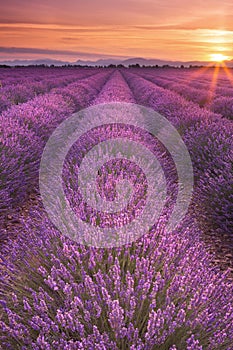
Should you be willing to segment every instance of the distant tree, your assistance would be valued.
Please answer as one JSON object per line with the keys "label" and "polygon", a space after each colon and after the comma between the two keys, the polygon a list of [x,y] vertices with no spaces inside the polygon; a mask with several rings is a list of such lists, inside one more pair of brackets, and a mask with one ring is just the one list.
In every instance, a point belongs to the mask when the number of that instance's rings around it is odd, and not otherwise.
{"label": "distant tree", "polygon": [[140,64],[136,63],[138,64],[133,64],[129,65],[129,68],[141,68]]}

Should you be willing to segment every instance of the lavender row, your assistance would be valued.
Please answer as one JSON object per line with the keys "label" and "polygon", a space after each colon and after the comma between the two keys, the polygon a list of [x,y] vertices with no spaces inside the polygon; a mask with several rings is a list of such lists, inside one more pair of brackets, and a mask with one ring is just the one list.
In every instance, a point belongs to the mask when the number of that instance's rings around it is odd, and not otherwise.
{"label": "lavender row", "polygon": [[95,71],[95,69],[91,69],[67,68],[57,68],[53,69],[49,68],[42,68],[36,67],[37,68],[28,67],[19,68],[3,69],[0,68],[0,87],[2,88],[19,84],[25,84],[29,83],[33,81],[36,82],[40,82],[48,78],[61,77],[65,77],[64,78],[68,75],[74,75],[81,71],[88,76],[88,72]]}
{"label": "lavender row", "polygon": [[122,75],[119,71],[115,71],[111,76],[107,82],[103,87],[99,94],[93,102],[93,104],[105,103],[110,102],[122,102],[135,103],[135,100],[132,93]]}
{"label": "lavender row", "polygon": [[133,74],[126,72],[124,74],[129,85],[135,95],[137,103],[144,104],[152,108],[166,117],[171,121],[180,133],[189,150],[194,168],[195,180],[194,198],[199,222],[214,234],[220,237],[224,234],[231,238],[233,244],[232,230],[233,224],[233,196],[232,192],[233,180],[232,164],[233,156],[233,126],[231,122],[213,113],[199,107],[195,104],[187,101],[178,95],[172,92],[156,86],[148,81]]}
{"label": "lavender row", "polygon": [[[230,88],[218,86],[218,81],[216,86],[212,85],[211,80],[201,88],[200,83],[193,83],[188,81],[182,84],[178,79],[174,77],[174,79],[170,78],[169,80],[165,77],[158,77],[154,74],[140,71],[140,75],[145,78],[159,86],[177,93],[184,97],[188,100],[198,104],[202,107],[205,107],[216,113],[219,113],[225,117],[229,119],[233,119],[233,87]],[[213,71],[213,75],[215,74]],[[227,79],[227,77],[224,78]]]}
{"label": "lavender row", "polygon": [[1,169],[2,180],[0,189],[1,195],[1,201],[0,206],[2,211],[6,213],[20,204],[28,196],[28,192],[38,180],[38,173],[40,158],[47,140],[49,136],[58,124],[73,112],[88,105],[93,99],[107,79],[109,72],[102,72],[91,76],[82,80],[83,81],[73,83],[64,88],[54,89],[51,93],[36,97],[32,101],[16,106],[11,107],[8,111],[2,113],[0,118],[1,124]]}
{"label": "lavender row", "polygon": [[[176,69],[169,69],[169,71],[163,69],[156,71],[156,76],[164,79],[164,81],[167,81],[184,84],[188,84],[191,88],[192,87],[199,89],[208,89],[210,86],[214,75],[217,74],[217,88],[224,88],[229,89],[228,93],[232,93],[232,80],[233,76],[231,70],[225,70],[219,67],[211,68],[204,67],[200,69],[195,69],[181,70],[177,71]],[[148,69],[143,72],[154,75],[153,69],[149,70]]]}
{"label": "lavender row", "polygon": [[[58,87],[64,87],[72,82],[74,82],[78,79],[81,79],[93,74],[95,72],[89,71],[80,70],[71,72],[67,71],[66,74],[62,74],[57,75],[55,71],[52,75],[50,72],[49,76],[45,76],[38,81],[38,77],[27,78],[23,79],[20,83],[14,84],[4,87],[0,88],[0,113],[13,105],[17,105],[21,103],[24,103],[33,98],[44,93],[48,93],[52,89]],[[35,74],[38,74],[37,69]]]}

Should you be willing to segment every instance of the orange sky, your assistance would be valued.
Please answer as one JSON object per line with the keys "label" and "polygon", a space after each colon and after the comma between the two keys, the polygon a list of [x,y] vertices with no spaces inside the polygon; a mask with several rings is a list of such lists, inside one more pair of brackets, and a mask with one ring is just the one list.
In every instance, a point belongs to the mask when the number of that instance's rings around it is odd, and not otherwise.
{"label": "orange sky", "polygon": [[98,1],[92,0],[53,0],[47,1],[43,0],[39,2],[31,0],[8,0],[1,4],[0,23],[0,60],[26,58],[53,58],[72,61],[79,59],[95,59],[109,57],[134,57],[157,58],[173,60],[211,60],[211,54],[219,53],[233,59],[233,2],[229,0],[222,1],[212,0],[199,0],[190,2],[186,0],[170,0],[166,1],[150,0],[102,0]]}

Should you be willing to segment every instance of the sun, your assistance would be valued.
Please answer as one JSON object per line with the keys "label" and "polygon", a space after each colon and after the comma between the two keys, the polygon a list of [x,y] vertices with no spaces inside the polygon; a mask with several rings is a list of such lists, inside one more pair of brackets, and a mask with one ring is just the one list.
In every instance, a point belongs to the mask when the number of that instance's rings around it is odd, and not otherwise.
{"label": "sun", "polygon": [[228,57],[220,53],[214,53],[216,54],[211,54],[210,57],[211,57],[211,61],[218,62],[222,62],[228,59]]}

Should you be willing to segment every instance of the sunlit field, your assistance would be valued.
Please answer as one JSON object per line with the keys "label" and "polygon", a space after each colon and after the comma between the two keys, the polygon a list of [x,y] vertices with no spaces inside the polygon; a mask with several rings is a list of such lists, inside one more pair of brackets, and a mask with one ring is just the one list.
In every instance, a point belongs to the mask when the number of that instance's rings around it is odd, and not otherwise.
{"label": "sunlit field", "polygon": [[[225,55],[213,54],[213,60],[219,63],[200,68],[49,68],[43,67],[0,68],[0,263],[1,268],[0,291],[0,349],[71,350],[233,350],[233,148],[233,71],[224,64]],[[115,127],[97,128],[68,153],[64,166],[63,183],[65,193],[76,214],[81,216],[82,220],[96,226],[102,226],[101,214],[88,210],[78,197],[78,171],[81,156],[97,143],[110,139],[125,137],[152,149],[164,170],[168,189],[166,203],[160,216],[151,229],[134,242],[119,247],[103,248],[80,244],[63,235],[51,221],[44,207],[39,186],[39,175],[40,163],[46,143],[54,130],[74,113],[91,106],[111,102],[125,102],[144,106],[157,112],[167,119],[178,132],[189,152],[193,168],[194,180],[192,197],[187,214],[173,231],[167,230],[166,224],[177,196],[179,180],[168,150],[154,140],[153,135],[144,135],[141,131],[119,125]],[[112,200],[117,179],[134,179],[134,192],[140,195],[137,204],[142,206],[147,184],[144,175],[129,163],[117,162],[104,168],[99,176],[104,196]],[[125,218],[118,213],[118,226],[123,225]]]}

